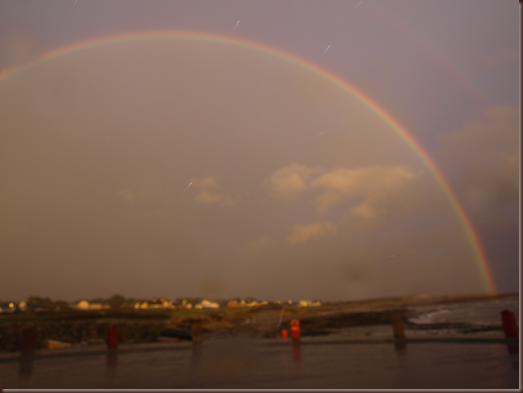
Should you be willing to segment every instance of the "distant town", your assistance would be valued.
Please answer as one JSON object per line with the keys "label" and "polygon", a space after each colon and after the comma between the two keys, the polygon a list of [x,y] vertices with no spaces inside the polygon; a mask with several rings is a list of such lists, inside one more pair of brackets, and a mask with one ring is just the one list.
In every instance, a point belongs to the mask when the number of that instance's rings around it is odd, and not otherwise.
{"label": "distant town", "polygon": [[71,303],[60,300],[54,301],[47,297],[30,296],[25,300],[20,302],[8,301],[0,301],[0,313],[33,312],[56,312],[72,310],[86,310],[127,309],[145,310],[154,309],[214,309],[227,308],[250,307],[286,305],[298,307],[318,307],[322,305],[322,302],[317,300],[313,301],[308,300],[292,301],[294,300],[283,301],[269,301],[250,298],[243,299],[239,298],[224,300],[210,300],[202,298],[178,298],[174,299],[160,298],[147,299],[127,298],[120,295],[115,295],[107,299],[98,298],[89,300],[85,299],[81,299]]}

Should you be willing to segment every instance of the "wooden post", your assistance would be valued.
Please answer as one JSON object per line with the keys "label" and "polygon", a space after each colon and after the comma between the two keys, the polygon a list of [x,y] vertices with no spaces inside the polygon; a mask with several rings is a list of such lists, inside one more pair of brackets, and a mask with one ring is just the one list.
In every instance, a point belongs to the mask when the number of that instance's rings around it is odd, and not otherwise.
{"label": "wooden post", "polygon": [[192,340],[193,344],[200,344],[203,340],[203,329],[201,325],[198,322],[192,325]]}
{"label": "wooden post", "polygon": [[403,318],[400,314],[395,314],[392,318],[393,330],[395,340],[396,339],[404,339],[405,337],[405,326]]}

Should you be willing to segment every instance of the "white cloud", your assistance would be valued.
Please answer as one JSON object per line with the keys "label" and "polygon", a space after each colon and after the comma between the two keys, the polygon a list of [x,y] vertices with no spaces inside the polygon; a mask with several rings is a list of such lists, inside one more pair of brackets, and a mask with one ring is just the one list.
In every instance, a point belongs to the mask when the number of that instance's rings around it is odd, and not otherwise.
{"label": "white cloud", "polygon": [[352,207],[351,211],[354,216],[360,217],[369,220],[373,220],[376,216],[376,211],[369,202],[365,202],[353,208]]}
{"label": "white cloud", "polygon": [[[352,206],[350,210],[353,216],[369,220],[374,220],[378,214],[386,214],[386,205],[392,200],[397,198],[402,188],[417,177],[409,168],[394,166],[376,166],[352,169],[339,168],[318,177],[311,182],[312,188],[325,190],[328,192],[319,196],[315,201],[318,211],[323,212],[341,202],[341,195],[345,197]],[[359,201],[358,206],[353,206],[355,201]]]}
{"label": "white cloud", "polygon": [[294,225],[291,233],[288,237],[288,242],[291,244],[305,243],[311,239],[324,236],[333,235],[337,233],[337,228],[332,225],[333,224],[326,222],[328,223],[319,223],[304,225]]}
{"label": "white cloud", "polygon": [[288,199],[300,193],[311,192],[320,192],[313,201],[317,211],[323,213],[336,206],[349,205],[349,210],[354,217],[362,218],[368,220],[373,220],[379,215],[385,214],[390,207],[391,201],[401,199],[402,189],[419,177],[410,168],[399,166],[376,166],[356,168],[338,168],[326,173],[318,168],[309,168],[302,165],[293,164],[275,171],[266,182],[271,190],[271,196],[281,199]]}
{"label": "white cloud", "polygon": [[192,182],[194,187],[202,188],[207,189],[215,189],[220,188],[218,185],[217,181],[214,177],[210,176],[208,176],[200,180],[198,179],[193,179]]}
{"label": "white cloud", "polygon": [[340,194],[333,192],[327,192],[320,195],[316,198],[314,202],[319,212],[325,212],[330,208],[335,206],[341,203],[343,198]]}
{"label": "white cloud", "polygon": [[197,195],[194,200],[200,203],[206,204],[210,204],[219,203],[225,206],[231,206],[234,204],[234,200],[230,197],[223,194],[213,193],[204,190]]}
{"label": "white cloud", "polygon": [[216,190],[221,188],[216,179],[212,176],[207,176],[202,179],[192,179],[192,185],[197,188],[204,189],[193,198],[199,203],[206,204],[220,204],[226,206],[231,206],[235,204],[235,199],[229,196],[222,192],[217,192]]}
{"label": "white cloud", "polygon": [[381,197],[385,194],[395,191],[407,182],[413,180],[416,176],[410,169],[397,166],[374,166],[354,169],[340,168],[320,176],[311,182],[312,187],[325,189],[331,191],[335,191],[347,196],[359,196],[376,199]]}
{"label": "white cloud", "polygon": [[304,191],[308,188],[308,181],[311,175],[320,171],[316,168],[309,168],[305,166],[296,164],[291,164],[291,165],[281,168],[274,172],[266,181],[266,185],[270,188],[272,197],[277,198],[290,198]]}

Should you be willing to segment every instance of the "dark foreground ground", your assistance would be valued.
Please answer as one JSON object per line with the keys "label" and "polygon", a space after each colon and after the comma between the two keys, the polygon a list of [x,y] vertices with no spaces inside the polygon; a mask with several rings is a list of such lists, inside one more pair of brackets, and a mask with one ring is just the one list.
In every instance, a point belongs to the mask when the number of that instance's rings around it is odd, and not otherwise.
{"label": "dark foreground ground", "polygon": [[[263,388],[316,389],[329,388],[352,389],[445,389],[519,389],[519,341],[506,342],[499,315],[503,308],[512,308],[519,317],[519,299],[517,295],[491,297],[450,297],[435,299],[393,299],[326,306],[314,309],[283,308],[284,310],[267,307],[257,309],[202,311],[197,314],[175,314],[107,315],[78,314],[79,318],[59,316],[23,316],[25,320],[3,319],[4,344],[11,343],[11,349],[0,351],[0,379],[2,388],[88,388]],[[62,349],[38,349],[28,352],[13,349],[16,332],[6,340],[6,330],[17,331],[25,326],[38,327],[39,343],[43,343],[45,333],[49,338],[67,340],[74,346]],[[165,326],[185,329],[204,328],[203,342],[197,344],[190,342],[158,343],[154,332]],[[117,351],[108,351],[103,341],[104,329],[110,322],[122,326],[123,339]],[[278,332],[283,328],[289,329],[290,319],[300,320],[302,336],[300,342],[283,341]],[[405,340],[394,340],[391,321],[399,314],[405,322]]]}
{"label": "dark foreground ground", "polygon": [[0,363],[0,379],[4,388],[94,389],[135,388],[190,389],[248,388],[253,389],[325,389],[329,388],[354,389],[517,389],[519,385],[519,363],[517,354],[510,355],[505,344],[487,343],[409,343],[397,346],[393,343],[313,343],[304,339],[300,345],[284,344],[275,339],[233,339],[208,340],[200,345],[183,344],[163,350],[140,350],[116,353],[80,354],[65,357],[29,358]]}

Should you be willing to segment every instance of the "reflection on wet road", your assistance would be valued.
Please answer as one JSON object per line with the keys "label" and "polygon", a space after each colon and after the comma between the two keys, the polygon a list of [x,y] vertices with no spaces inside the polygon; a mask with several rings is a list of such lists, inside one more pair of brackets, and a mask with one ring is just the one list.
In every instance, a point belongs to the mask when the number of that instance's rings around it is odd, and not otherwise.
{"label": "reflection on wet road", "polygon": [[228,339],[211,341],[185,349],[82,355],[64,358],[33,358],[29,355],[21,356],[20,361],[0,362],[0,378],[4,388],[262,388],[336,388],[347,389],[468,388],[472,389],[481,388],[499,389],[504,388],[518,388],[518,355],[508,353],[506,345],[493,343],[419,343],[318,344],[260,345],[260,341],[249,339]]}

